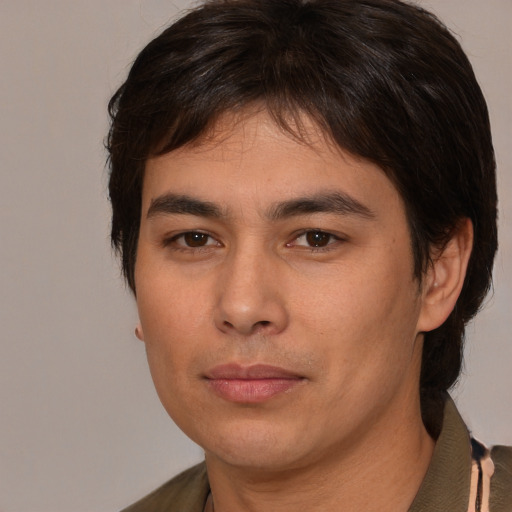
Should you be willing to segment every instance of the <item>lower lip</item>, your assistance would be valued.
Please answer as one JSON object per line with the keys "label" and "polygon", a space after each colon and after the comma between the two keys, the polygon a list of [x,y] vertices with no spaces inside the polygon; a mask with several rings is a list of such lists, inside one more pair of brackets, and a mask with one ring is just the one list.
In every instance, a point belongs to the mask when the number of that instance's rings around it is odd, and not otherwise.
{"label": "lower lip", "polygon": [[260,403],[270,399],[277,395],[291,391],[294,387],[301,383],[303,379],[295,378],[267,378],[265,379],[212,379],[208,381],[209,385],[217,395],[228,401],[239,403]]}

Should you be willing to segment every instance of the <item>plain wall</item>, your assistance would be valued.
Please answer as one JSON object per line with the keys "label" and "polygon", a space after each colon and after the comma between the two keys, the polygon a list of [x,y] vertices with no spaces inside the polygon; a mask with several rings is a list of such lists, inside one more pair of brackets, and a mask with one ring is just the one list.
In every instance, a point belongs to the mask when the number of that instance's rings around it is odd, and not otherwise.
{"label": "plain wall", "polygon": [[[133,301],[119,277],[119,268],[108,247],[109,207],[107,202],[104,139],[107,129],[106,102],[123,79],[137,51],[189,2],[161,0],[4,0],[0,2],[0,162],[3,182],[0,188],[0,273],[2,342],[0,348],[0,512],[103,512],[119,510],[202,457],[201,451],[176,428],[160,406],[147,369],[143,345],[132,335],[137,319]],[[511,45],[512,2],[507,0],[426,0],[421,4],[434,9],[459,36],[473,63],[489,103],[499,170],[501,246],[496,265],[494,294],[478,321],[468,329],[466,375],[454,393],[471,429],[486,443],[512,443],[512,347],[508,330],[512,298],[512,175],[511,171],[512,95]]]}

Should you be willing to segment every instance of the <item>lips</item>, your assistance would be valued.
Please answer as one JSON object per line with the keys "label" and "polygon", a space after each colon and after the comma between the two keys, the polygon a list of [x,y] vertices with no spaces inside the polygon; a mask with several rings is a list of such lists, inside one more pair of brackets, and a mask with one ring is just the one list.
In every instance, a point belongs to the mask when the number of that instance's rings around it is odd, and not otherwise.
{"label": "lips", "polygon": [[305,380],[303,377],[283,368],[266,365],[241,366],[236,364],[228,364],[214,367],[205,374],[208,385],[212,391],[225,400],[237,403],[259,403],[269,400],[277,395],[290,391]]}

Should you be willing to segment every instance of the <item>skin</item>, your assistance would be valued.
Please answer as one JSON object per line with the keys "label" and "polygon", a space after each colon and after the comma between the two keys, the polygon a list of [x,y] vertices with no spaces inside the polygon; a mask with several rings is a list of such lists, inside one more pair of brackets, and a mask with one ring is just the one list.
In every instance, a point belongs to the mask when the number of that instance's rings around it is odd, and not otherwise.
{"label": "skin", "polygon": [[[339,510],[391,511],[408,510],[430,462],[433,445],[421,421],[418,386],[424,332],[440,325],[452,309],[460,288],[471,243],[470,225],[451,243],[421,284],[414,278],[410,236],[403,204],[394,186],[379,167],[333,146],[307,121],[310,144],[301,143],[279,130],[264,111],[237,120],[225,115],[208,139],[147,161],[135,278],[141,337],[145,343],[152,377],[163,405],[180,428],[204,449],[216,512],[238,511]],[[227,363],[246,368],[259,363],[282,368],[293,376],[291,387],[259,401],[226,399],[212,384],[211,370]],[[296,199],[314,198],[316,210],[329,210],[317,200],[335,193],[346,201],[331,211],[301,211]],[[201,203],[199,210],[191,211],[190,200]]]}

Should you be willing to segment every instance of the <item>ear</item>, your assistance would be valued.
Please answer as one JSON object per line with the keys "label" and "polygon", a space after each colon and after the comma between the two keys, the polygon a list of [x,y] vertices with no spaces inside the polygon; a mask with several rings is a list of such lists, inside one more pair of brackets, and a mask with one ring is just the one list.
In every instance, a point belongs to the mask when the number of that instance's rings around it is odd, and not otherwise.
{"label": "ear", "polygon": [[142,327],[140,323],[135,327],[135,335],[140,341],[144,341],[144,335]]}
{"label": "ear", "polygon": [[426,332],[436,329],[446,320],[454,308],[463,286],[473,243],[473,226],[470,219],[464,218],[459,223],[448,242],[440,249],[432,255],[432,262],[423,280],[422,291],[423,299],[417,327],[418,332]]}

